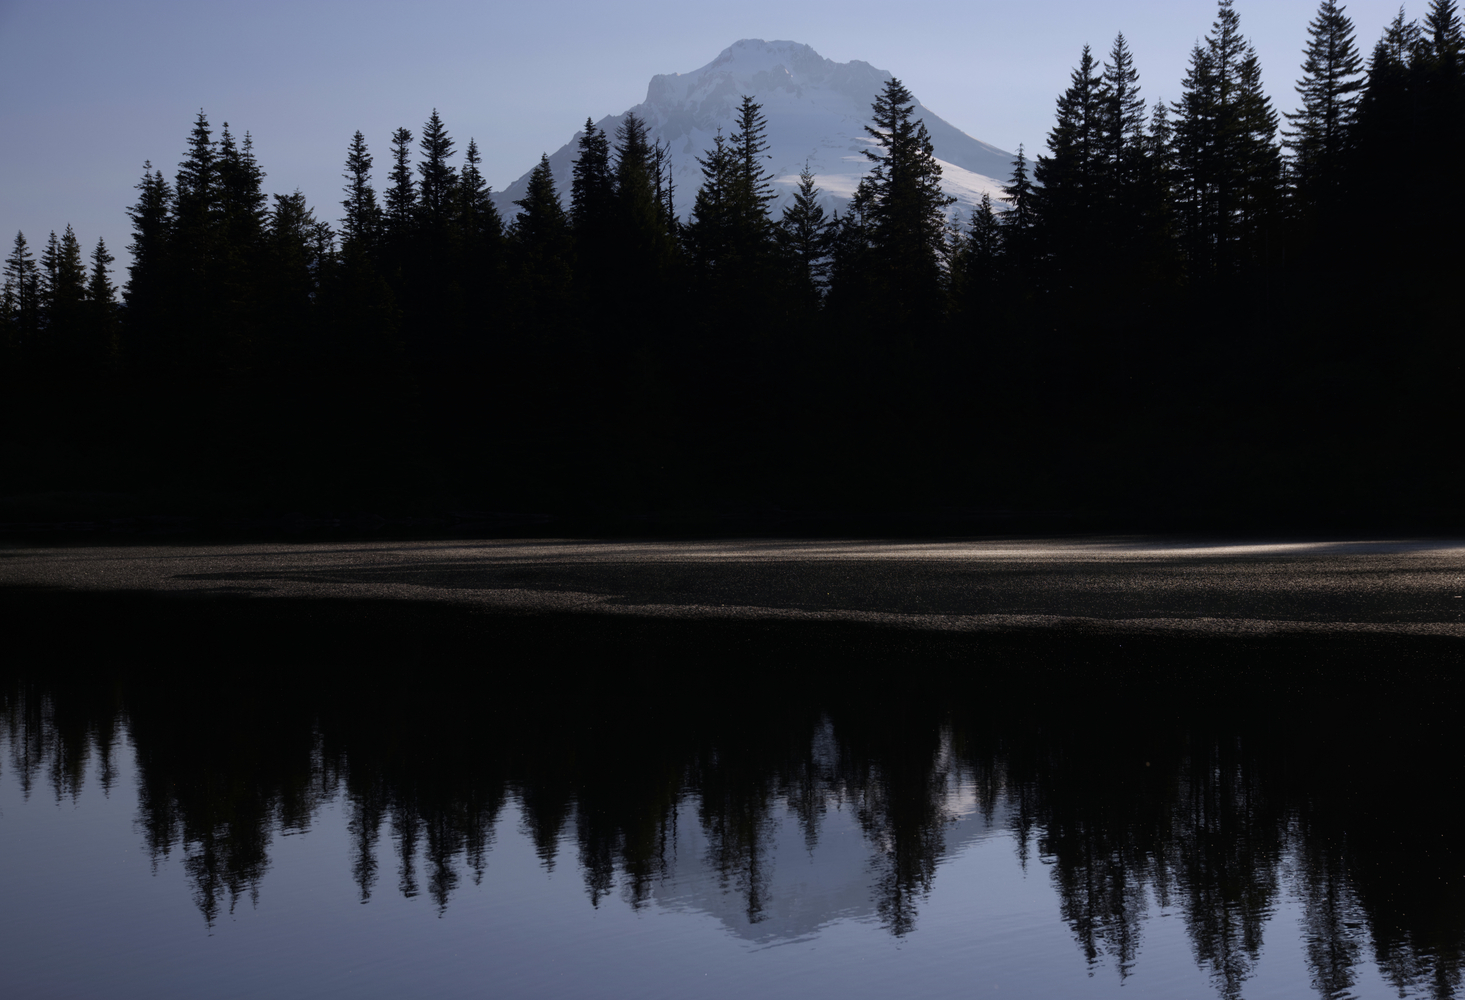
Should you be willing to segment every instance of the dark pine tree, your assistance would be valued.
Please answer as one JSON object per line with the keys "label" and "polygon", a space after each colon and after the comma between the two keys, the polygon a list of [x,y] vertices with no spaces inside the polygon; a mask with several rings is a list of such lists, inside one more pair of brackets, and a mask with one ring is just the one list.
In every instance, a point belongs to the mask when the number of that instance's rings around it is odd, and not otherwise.
{"label": "dark pine tree", "polygon": [[392,291],[382,273],[385,218],[370,176],[374,162],[363,133],[356,130],[349,145],[343,176],[345,180],[341,239],[334,281],[327,284],[331,327],[328,338],[332,350],[344,359],[369,364],[380,363],[395,356],[399,319]]}
{"label": "dark pine tree", "polygon": [[1049,155],[1039,155],[1034,171],[1037,238],[1045,284],[1049,294],[1066,303],[1089,303],[1104,254],[1098,240],[1107,233],[1106,199],[1112,188],[1107,127],[1112,112],[1111,97],[1087,44],[1066,91],[1057,101],[1057,121],[1048,138]]}
{"label": "dark pine tree", "polygon": [[1177,196],[1187,264],[1192,278],[1202,281],[1234,274],[1238,269],[1266,259],[1271,212],[1276,208],[1280,178],[1280,154],[1275,137],[1277,118],[1261,88],[1259,63],[1255,51],[1242,36],[1232,0],[1220,0],[1217,19],[1204,45],[1194,48],[1181,102],[1174,107],[1179,117],[1175,130]]}
{"label": "dark pine tree", "polygon": [[458,184],[459,202],[457,217],[459,248],[457,268],[464,297],[464,314],[460,322],[472,341],[466,347],[474,352],[490,349],[501,304],[498,300],[501,283],[503,224],[501,216],[490,198],[490,189],[481,171],[482,160],[476,141],[470,138]]}
{"label": "dark pine tree", "polygon": [[454,228],[458,200],[456,171],[449,161],[455,154],[454,144],[435,108],[424,127],[419,144],[417,218],[415,249],[407,275],[419,339],[430,352],[455,354],[462,342],[463,294],[458,269],[452,266],[458,256]]}
{"label": "dark pine tree", "polygon": [[1263,88],[1259,58],[1252,48],[1240,66],[1237,111],[1239,168],[1237,172],[1237,259],[1241,267],[1260,266],[1270,268],[1282,262],[1281,222],[1283,205],[1283,161],[1278,139],[1279,118]]}
{"label": "dark pine tree", "polygon": [[56,292],[61,257],[60,242],[56,233],[53,229],[49,234],[47,243],[39,259],[41,274],[41,297],[42,314],[49,323]]}
{"label": "dark pine tree", "polygon": [[724,271],[732,267],[733,237],[737,222],[736,162],[735,153],[719,129],[714,137],[712,148],[696,159],[702,171],[702,182],[695,196],[684,238],[684,244],[690,266],[699,286],[699,294],[710,297],[708,313],[720,316],[726,304],[724,286],[731,284],[724,276]]}
{"label": "dark pine tree", "polygon": [[[200,111],[188,140],[188,155],[179,165],[174,184],[175,196],[174,238],[177,245],[178,266],[197,279],[210,275],[209,266],[212,262],[220,205],[219,157],[205,113]],[[194,288],[202,288],[202,282],[195,279]]]}
{"label": "dark pine tree", "polygon": [[217,284],[220,243],[220,193],[219,158],[206,115],[200,110],[188,140],[188,151],[175,176],[174,218],[166,293],[171,314],[169,355],[178,362],[198,364],[216,356],[214,309],[220,298]]}
{"label": "dark pine tree", "polygon": [[507,240],[518,314],[517,322],[523,346],[547,350],[560,336],[573,273],[573,241],[569,221],[558,196],[547,155],[543,155],[530,176],[525,197],[514,202],[521,211],[510,225]]}
{"label": "dark pine tree", "polygon": [[389,277],[396,286],[401,285],[401,272],[413,249],[417,211],[417,190],[411,163],[411,145],[414,135],[408,128],[399,128],[393,133],[391,141],[393,166],[389,176],[390,183],[385,193],[384,232],[384,261]]}
{"label": "dark pine tree", "polygon": [[218,151],[218,191],[221,231],[221,241],[232,254],[252,254],[262,237],[268,215],[268,200],[261,185],[265,176],[254,155],[252,136],[246,132],[242,146],[237,148],[226,121],[222,128]]}
{"label": "dark pine tree", "polygon": [[120,361],[120,350],[116,296],[117,290],[110,280],[111,266],[116,258],[107,251],[104,239],[99,239],[90,257],[91,265],[86,292],[88,352],[95,362],[111,367]]}
{"label": "dark pine tree", "polygon": [[404,127],[396,129],[391,138],[392,169],[389,174],[389,185],[384,194],[384,211],[380,263],[381,271],[402,313],[402,333],[405,343],[416,343],[417,337],[418,290],[415,281],[418,205],[417,190],[411,160],[412,131]]}
{"label": "dark pine tree", "polygon": [[1107,61],[1103,67],[1103,93],[1107,101],[1102,111],[1101,131],[1104,150],[1102,156],[1121,193],[1138,183],[1137,175],[1142,169],[1146,120],[1146,104],[1140,95],[1139,74],[1124,36],[1122,32],[1116,36]]}
{"label": "dark pine tree", "polygon": [[1010,181],[1003,188],[1004,200],[1009,208],[1002,218],[1002,251],[1005,264],[1004,271],[1010,293],[1016,302],[1025,302],[1031,298],[1033,288],[1032,263],[1035,252],[1035,196],[1023,145],[1020,145]]}
{"label": "dark pine tree", "polygon": [[796,272],[794,288],[798,300],[808,313],[817,309],[828,281],[832,224],[820,202],[820,190],[810,167],[806,162],[791,201],[784,209],[777,230],[777,237],[785,259],[792,263]]}
{"label": "dark pine tree", "polygon": [[581,328],[588,329],[595,315],[601,311],[612,293],[617,272],[616,257],[617,207],[615,177],[612,169],[610,144],[606,133],[588,117],[578,141],[578,154],[573,167],[570,218],[576,249],[575,279],[577,307],[581,312]]}
{"label": "dark pine tree", "polygon": [[[666,203],[658,197],[656,158],[646,123],[633,113],[628,114],[617,129],[614,147],[616,186],[616,286],[621,289],[636,288],[650,301],[664,301],[675,258],[676,246],[665,215]],[[639,317],[625,316],[616,335],[620,345],[617,349],[624,357],[658,337],[661,332]]]}
{"label": "dark pine tree", "polygon": [[[1455,0],[1431,0],[1423,27],[1426,56],[1423,62],[1425,84],[1419,95],[1423,105],[1419,118],[1426,123],[1424,145],[1415,151],[1422,161],[1443,164],[1458,164],[1465,155],[1465,60],[1462,56],[1465,34]],[[1451,239],[1445,233],[1458,233],[1465,224],[1465,194],[1457,182],[1433,185],[1438,201],[1431,231],[1438,239]]]}
{"label": "dark pine tree", "polygon": [[728,244],[722,275],[728,309],[725,314],[729,327],[741,335],[765,339],[770,331],[770,318],[780,314],[785,275],[776,267],[777,247],[770,207],[775,199],[771,174],[764,164],[768,157],[767,124],[760,105],[746,94],[741,101],[734,130],[727,140],[731,161]]}
{"label": "dark pine tree", "polygon": [[354,134],[350,143],[343,177],[346,181],[341,235],[343,255],[349,257],[359,254],[369,258],[375,251],[382,223],[381,212],[371,178],[371,172],[374,161],[362,132],[358,130]]}
{"label": "dark pine tree", "polygon": [[1102,267],[1100,297],[1110,309],[1121,299],[1133,305],[1138,283],[1136,277],[1147,272],[1151,265],[1152,233],[1158,209],[1152,162],[1147,153],[1145,100],[1140,96],[1139,75],[1123,33],[1117,35],[1103,70],[1106,105],[1103,112],[1102,135],[1108,189],[1103,196],[1103,226],[1099,251]]}
{"label": "dark pine tree", "polygon": [[81,247],[72,227],[69,223],[58,241],[52,233],[52,243],[48,245],[47,255],[55,258],[48,268],[51,276],[45,292],[47,317],[46,345],[55,359],[70,365],[78,365],[83,355],[86,323],[85,304],[87,275]]}
{"label": "dark pine tree", "polygon": [[403,243],[411,236],[417,201],[417,192],[410,161],[413,133],[407,128],[398,128],[393,134],[391,142],[392,148],[393,168],[389,176],[391,183],[385,195],[385,220],[388,238],[395,243]]}
{"label": "dark pine tree", "polygon": [[259,304],[268,292],[260,286],[265,267],[265,229],[267,222],[267,198],[261,186],[265,175],[254,155],[252,137],[246,133],[242,146],[236,145],[227,122],[223,123],[217,149],[217,212],[214,241],[216,256],[211,287],[213,298],[210,308],[212,333],[222,354],[231,356],[250,351],[249,345],[261,336]]}
{"label": "dark pine tree", "polygon": [[298,190],[289,195],[275,195],[268,226],[270,270],[268,289],[269,344],[267,351],[232,357],[231,362],[238,367],[272,364],[277,360],[298,358],[306,352],[320,350],[318,307],[321,289],[331,281],[334,262],[334,235],[329,224],[316,218],[304,195]]}
{"label": "dark pine tree", "polygon": [[1363,86],[1363,62],[1355,46],[1353,24],[1335,0],[1322,0],[1316,17],[1309,24],[1309,39],[1302,68],[1303,76],[1296,86],[1302,105],[1299,111],[1285,115],[1292,128],[1284,135],[1291,152],[1296,204],[1306,226],[1332,218],[1342,206],[1340,199],[1343,172],[1355,128],[1359,96]]}
{"label": "dark pine tree", "polygon": [[429,262],[436,264],[446,253],[449,227],[455,208],[456,171],[448,161],[455,155],[454,144],[435,108],[423,129],[419,145],[422,157],[417,166],[420,179],[417,207]]}
{"label": "dark pine tree", "polygon": [[740,104],[736,128],[728,139],[734,162],[733,195],[736,253],[754,281],[763,280],[773,251],[771,205],[776,197],[772,186],[773,174],[765,169],[764,161],[768,159],[767,124],[760,105],[745,94]]}
{"label": "dark pine tree", "polygon": [[127,246],[133,260],[128,268],[129,276],[124,290],[126,337],[129,357],[155,362],[163,359],[166,341],[164,329],[169,317],[168,277],[171,270],[173,192],[160,170],[153,170],[150,161],[145,164],[143,177],[135,187],[139,194],[138,201],[127,211],[132,224],[132,242]]}
{"label": "dark pine tree", "polygon": [[1465,36],[1455,0],[1432,0],[1423,25],[1424,37],[1428,48],[1429,58],[1434,67],[1442,71],[1446,78],[1459,72],[1462,47],[1465,43]]}
{"label": "dark pine tree", "polygon": [[965,334],[971,336],[977,333],[983,319],[991,317],[994,312],[994,303],[1001,285],[1002,227],[989,195],[984,193],[981,201],[971,215],[969,227],[956,258],[955,307]]}
{"label": "dark pine tree", "polygon": [[9,328],[10,338],[9,347],[13,355],[27,353],[40,326],[41,304],[41,283],[40,270],[23,234],[18,231],[10,254],[6,259],[4,269],[7,303],[5,320]]}
{"label": "dark pine tree", "polygon": [[871,249],[875,266],[870,272],[881,318],[891,334],[908,339],[937,324],[943,306],[944,290],[943,258],[947,238],[946,211],[955,201],[940,189],[941,173],[926,126],[915,114],[915,97],[898,79],[888,80],[872,105],[873,126],[865,126],[878,148],[865,151],[874,166],[859,184],[865,190]]}

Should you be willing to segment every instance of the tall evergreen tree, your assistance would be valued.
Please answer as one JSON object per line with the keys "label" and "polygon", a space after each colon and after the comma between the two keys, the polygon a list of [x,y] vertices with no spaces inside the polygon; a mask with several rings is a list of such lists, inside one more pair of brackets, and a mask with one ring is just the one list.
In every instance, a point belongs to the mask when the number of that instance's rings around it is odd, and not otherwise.
{"label": "tall evergreen tree", "polygon": [[85,323],[84,309],[87,275],[81,247],[72,226],[68,224],[57,244],[55,275],[48,297],[48,338],[53,348],[60,354],[74,359],[83,346],[81,342]]}
{"label": "tall evergreen tree", "polygon": [[7,320],[12,329],[13,345],[25,349],[39,326],[41,307],[41,284],[39,268],[22,232],[17,232],[10,255],[6,259],[4,267],[5,286],[10,296],[9,314]]}
{"label": "tall evergreen tree", "polygon": [[1322,203],[1330,208],[1335,204],[1343,166],[1356,122],[1359,95],[1363,86],[1361,58],[1355,47],[1353,24],[1335,0],[1322,0],[1316,17],[1309,24],[1309,39],[1302,68],[1304,77],[1295,85],[1303,106],[1299,111],[1285,115],[1293,128],[1284,135],[1291,152],[1300,201],[1310,209]]}
{"label": "tall evergreen tree", "polygon": [[200,110],[188,141],[188,154],[180,164],[175,180],[174,238],[177,243],[177,263],[194,277],[193,288],[200,289],[198,281],[204,276],[213,257],[217,222],[221,207],[220,198],[219,158],[206,115]]}
{"label": "tall evergreen tree", "polygon": [[1275,141],[1276,117],[1260,84],[1260,68],[1255,51],[1242,36],[1232,0],[1220,0],[1217,19],[1203,46],[1194,48],[1181,100],[1174,108],[1180,118],[1175,129],[1177,188],[1188,263],[1193,276],[1202,278],[1227,274],[1258,256],[1265,210],[1275,203],[1281,157]]}
{"label": "tall evergreen tree", "polygon": [[222,332],[215,313],[223,297],[220,290],[222,237],[219,156],[206,115],[200,110],[188,140],[188,151],[176,174],[173,219],[165,294],[171,321],[165,334],[172,341],[168,350],[174,360],[185,362],[217,357],[218,340]]}
{"label": "tall evergreen tree", "polygon": [[520,327],[533,339],[552,334],[565,309],[573,268],[573,244],[569,220],[560,201],[547,155],[542,155],[540,162],[531,172],[525,197],[513,203],[521,210],[509,227],[508,241],[521,312]]}
{"label": "tall evergreen tree", "polygon": [[767,241],[772,223],[768,208],[776,198],[772,185],[773,175],[763,167],[769,145],[766,136],[767,124],[760,105],[750,96],[744,95],[740,104],[735,129],[728,139],[735,161],[733,193],[736,207],[737,225],[753,241]]}
{"label": "tall evergreen tree", "polygon": [[578,154],[572,170],[571,209],[571,223],[578,239],[597,242],[608,228],[614,211],[615,179],[612,172],[609,141],[604,131],[598,128],[588,116],[578,143]]}
{"label": "tall evergreen tree", "polygon": [[210,282],[209,324],[223,351],[233,350],[228,344],[254,339],[253,325],[260,321],[259,304],[266,291],[260,287],[264,277],[265,235],[268,201],[261,184],[265,175],[254,154],[252,136],[246,132],[242,146],[236,145],[226,121],[217,144],[217,208],[213,239],[215,260]]}
{"label": "tall evergreen tree", "polygon": [[354,134],[349,145],[344,174],[346,198],[341,203],[345,212],[342,222],[342,250],[347,254],[359,253],[370,254],[375,248],[381,224],[381,212],[371,178],[373,160],[362,132],[358,130]]}
{"label": "tall evergreen tree", "polygon": [[262,237],[267,215],[268,200],[261,185],[265,176],[255,157],[251,135],[246,133],[241,148],[236,146],[226,121],[222,127],[218,150],[218,199],[224,242],[239,252],[250,252]]}
{"label": "tall evergreen tree", "polygon": [[92,303],[115,307],[116,289],[110,279],[111,269],[110,265],[115,262],[115,257],[108,252],[104,239],[100,237],[90,257],[91,263],[87,287],[87,299]]}
{"label": "tall evergreen tree", "polygon": [[49,321],[53,312],[58,288],[61,263],[61,253],[60,240],[53,229],[49,234],[47,243],[40,256],[39,261],[41,276],[41,295],[42,315]]}
{"label": "tall evergreen tree", "polygon": [[133,260],[128,268],[129,276],[124,291],[126,306],[126,321],[130,329],[129,352],[136,346],[145,355],[155,354],[160,347],[157,327],[164,319],[168,305],[167,286],[171,246],[173,191],[160,170],[154,170],[149,160],[145,164],[142,180],[134,187],[139,193],[138,201],[127,210],[132,226],[132,242],[127,246]]}
{"label": "tall evergreen tree", "polygon": [[611,293],[613,282],[618,270],[615,258],[618,251],[615,245],[618,214],[615,177],[612,166],[610,142],[605,133],[588,116],[578,142],[578,154],[572,170],[570,221],[576,246],[575,280],[580,304],[588,313],[597,312]]}
{"label": "tall evergreen tree", "polygon": [[955,201],[940,189],[941,169],[924,122],[915,116],[915,97],[897,78],[890,79],[873,102],[871,116],[874,125],[865,127],[878,149],[865,151],[874,166],[859,184],[865,190],[877,290],[890,321],[910,333],[937,314],[942,306],[944,277],[942,259],[946,241],[946,211]]}
{"label": "tall evergreen tree", "polygon": [[375,162],[362,132],[357,130],[350,141],[345,163],[339,262],[325,288],[330,323],[326,328],[326,337],[339,358],[378,361],[394,354],[399,317],[391,290],[383,275],[383,269],[391,266],[392,261],[384,259],[385,216],[370,176]]}
{"label": "tall evergreen tree", "polygon": [[778,295],[782,276],[773,269],[777,250],[770,207],[775,198],[771,174],[764,165],[768,157],[767,124],[760,105],[746,94],[741,100],[734,130],[728,139],[727,148],[730,170],[727,187],[727,227],[722,276],[728,299],[727,317],[746,329],[762,329],[764,324],[753,322],[751,314],[766,313],[770,300]]}
{"label": "tall evergreen tree", "polygon": [[1102,113],[1101,131],[1105,148],[1102,155],[1121,185],[1132,182],[1138,156],[1142,155],[1147,115],[1145,101],[1140,95],[1139,75],[1123,32],[1116,36],[1109,57],[1103,67],[1101,92],[1106,100]]}
{"label": "tall evergreen tree", "polygon": [[271,326],[266,335],[280,343],[236,345],[237,354],[229,360],[237,366],[250,366],[292,355],[302,347],[310,346],[317,315],[318,295],[333,263],[334,235],[329,224],[316,218],[303,193],[297,190],[289,195],[275,194],[269,221],[272,273],[268,283]]}
{"label": "tall evergreen tree", "polygon": [[119,359],[120,347],[117,340],[117,315],[116,290],[109,277],[115,257],[107,251],[104,239],[100,237],[90,257],[91,265],[86,292],[86,307],[88,315],[89,340],[88,351],[96,361],[106,364],[114,363]]}
{"label": "tall evergreen tree", "polygon": [[[1428,143],[1418,152],[1434,162],[1456,164],[1465,156],[1465,52],[1465,35],[1455,0],[1432,0],[1423,25],[1429,52],[1426,69],[1428,82],[1423,95],[1426,105],[1422,118],[1428,122]],[[1441,185],[1438,193],[1444,197],[1442,225],[1437,231],[1452,231],[1465,224],[1465,195],[1458,184]]]}
{"label": "tall evergreen tree", "polygon": [[1459,71],[1461,51],[1465,44],[1465,37],[1455,0],[1431,0],[1424,22],[1423,31],[1430,58],[1435,66],[1445,70],[1447,74]]}
{"label": "tall evergreen tree", "polygon": [[694,199],[685,236],[686,250],[690,264],[704,282],[721,285],[723,271],[732,266],[733,242],[739,214],[736,151],[732,149],[719,128],[713,139],[713,147],[697,160],[702,172],[702,182]]}
{"label": "tall evergreen tree", "polygon": [[458,179],[459,206],[458,211],[459,256],[458,267],[466,312],[459,323],[474,340],[470,349],[481,349],[487,346],[484,338],[502,306],[496,299],[499,291],[503,235],[503,221],[490,196],[490,189],[481,170],[482,159],[475,139],[471,138],[465,152],[465,162]]}
{"label": "tall evergreen tree", "polygon": [[1001,224],[994,209],[990,195],[984,193],[981,201],[972,213],[969,226],[958,257],[958,266],[961,277],[958,310],[970,319],[991,310],[991,301],[1000,285],[1001,276],[1002,236]]}
{"label": "tall evergreen tree", "polygon": [[1003,187],[1004,200],[1009,208],[1001,219],[1003,251],[1007,264],[1007,274],[1011,282],[1019,288],[1025,288],[1031,280],[1030,265],[1033,249],[1033,235],[1036,224],[1034,191],[1025,154],[1024,146],[1020,143],[1010,182]]}
{"label": "tall evergreen tree", "polygon": [[404,127],[396,130],[391,138],[393,166],[389,176],[391,183],[385,194],[385,222],[389,239],[398,244],[404,243],[411,234],[417,202],[417,192],[411,166],[411,144],[413,137],[412,131]]}
{"label": "tall evergreen tree", "polygon": [[465,153],[465,164],[460,174],[458,187],[460,198],[458,217],[463,236],[465,256],[473,260],[476,266],[482,266],[490,256],[496,259],[498,246],[503,234],[503,221],[490,196],[492,191],[481,170],[482,157],[475,139],[471,138]]}
{"label": "tall evergreen tree", "polygon": [[777,231],[778,239],[785,256],[793,263],[797,271],[796,287],[808,305],[816,304],[827,284],[830,266],[832,224],[820,202],[820,192],[814,174],[806,161],[791,202],[784,208]]}
{"label": "tall evergreen tree", "polygon": [[1240,262],[1270,264],[1277,262],[1280,245],[1276,237],[1281,214],[1282,182],[1282,158],[1278,138],[1279,118],[1263,88],[1259,58],[1252,48],[1240,66],[1237,106],[1239,169],[1237,173],[1237,255]]}
{"label": "tall evergreen tree", "polygon": [[617,130],[614,149],[617,205],[618,281],[624,286],[636,284],[658,288],[666,276],[675,249],[664,217],[665,205],[657,196],[654,152],[647,125],[635,113],[627,115]]}
{"label": "tall evergreen tree", "polygon": [[1037,236],[1052,287],[1086,298],[1100,250],[1095,241],[1105,230],[1107,197],[1112,188],[1109,138],[1106,133],[1113,112],[1110,95],[1088,45],[1084,45],[1078,66],[1072,72],[1070,85],[1058,100],[1056,122],[1048,138],[1049,155],[1039,155],[1034,173]]}
{"label": "tall evergreen tree", "polygon": [[455,155],[454,144],[435,108],[424,128],[419,144],[422,156],[417,166],[420,179],[418,205],[425,231],[435,240],[444,239],[454,208],[454,193],[457,181],[456,170],[447,162]]}

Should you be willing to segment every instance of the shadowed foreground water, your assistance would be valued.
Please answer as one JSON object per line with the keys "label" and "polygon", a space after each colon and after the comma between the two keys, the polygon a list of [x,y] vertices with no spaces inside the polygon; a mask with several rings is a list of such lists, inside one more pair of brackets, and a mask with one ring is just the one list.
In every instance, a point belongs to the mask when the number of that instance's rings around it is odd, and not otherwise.
{"label": "shadowed foreground water", "polygon": [[[434,556],[381,572],[382,555],[286,548],[274,567],[260,554],[178,550],[25,550],[0,564],[13,585],[16,565],[124,564],[1,592],[11,653],[1,670],[5,756],[0,791],[0,981],[6,996],[496,995],[561,996],[1457,996],[1465,946],[1465,838],[1459,833],[1461,645],[1449,591],[1461,583],[1456,547],[1396,546],[1313,555],[1270,551],[1119,559],[1077,549],[1043,560],[873,554],[778,555],[719,570],[716,555],[680,553],[656,589],[655,546],[607,562]],[[822,608],[786,597],[839,580],[847,597]],[[421,598],[455,588],[489,600]]]}

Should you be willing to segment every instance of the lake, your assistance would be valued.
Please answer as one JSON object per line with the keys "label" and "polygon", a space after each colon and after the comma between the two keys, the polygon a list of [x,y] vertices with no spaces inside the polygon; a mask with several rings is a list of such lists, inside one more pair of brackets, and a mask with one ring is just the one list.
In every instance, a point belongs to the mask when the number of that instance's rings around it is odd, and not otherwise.
{"label": "lake", "polygon": [[1465,548],[1459,542],[1091,539],[946,542],[622,542],[458,540],[9,547],[0,551],[0,593],[10,649],[0,672],[0,977],[4,996],[796,996],[1457,997],[1465,948],[1465,839],[1456,816],[1465,776],[1458,721],[1465,642]]}

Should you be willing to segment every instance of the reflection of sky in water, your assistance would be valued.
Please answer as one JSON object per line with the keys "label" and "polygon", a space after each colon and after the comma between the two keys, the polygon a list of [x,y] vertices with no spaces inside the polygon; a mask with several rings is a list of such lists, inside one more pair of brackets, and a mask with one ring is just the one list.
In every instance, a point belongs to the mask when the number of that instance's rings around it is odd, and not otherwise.
{"label": "reflection of sky in water", "polygon": [[[137,836],[136,764],[123,737],[106,793],[94,753],[78,794],[59,796],[43,781],[24,798],[14,767],[0,779],[0,976],[7,996],[209,997],[594,996],[683,997],[931,996],[1138,997],[1217,996],[1217,986],[1196,959],[1180,903],[1146,891],[1139,955],[1122,978],[1112,957],[1086,962],[1059,910],[1051,858],[1031,844],[1022,851],[1003,804],[986,819],[958,775],[948,777],[939,865],[911,933],[897,937],[882,926],[871,897],[879,855],[855,818],[855,802],[830,797],[813,848],[793,812],[779,804],[769,814],[763,912],[750,923],[746,898],[705,865],[710,847],[690,794],[677,809],[669,863],[646,900],[613,890],[591,906],[571,833],[563,834],[553,865],[538,855],[513,797],[499,815],[481,881],[467,868],[448,908],[441,912],[425,894],[403,897],[385,877],[367,905],[360,904],[349,866],[348,810],[340,796],[323,801],[304,830],[275,831],[263,881],[207,928],[188,893],[184,850],[152,865]],[[1284,857],[1260,955],[1245,983],[1245,997],[1317,996],[1309,984],[1296,864]],[[1352,990],[1357,997],[1396,996],[1366,959]],[[376,848],[385,876],[394,864],[392,840],[384,834]]]}

